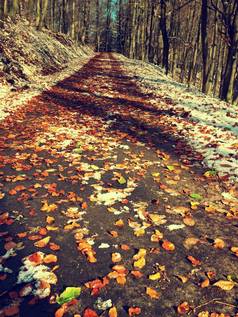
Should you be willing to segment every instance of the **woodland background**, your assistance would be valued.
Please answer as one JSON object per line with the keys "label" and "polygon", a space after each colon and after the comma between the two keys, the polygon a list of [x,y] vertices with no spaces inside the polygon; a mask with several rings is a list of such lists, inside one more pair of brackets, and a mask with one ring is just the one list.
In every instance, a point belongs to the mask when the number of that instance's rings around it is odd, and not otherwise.
{"label": "woodland background", "polygon": [[69,35],[72,39],[80,43],[94,45],[97,51],[116,51],[134,59],[138,59],[162,66],[166,73],[170,73],[176,80],[198,87],[205,93],[211,94],[229,102],[238,104],[238,0],[232,0],[89,0],[0,0],[0,13],[1,25],[5,19],[14,19],[25,18],[39,29],[46,28]]}

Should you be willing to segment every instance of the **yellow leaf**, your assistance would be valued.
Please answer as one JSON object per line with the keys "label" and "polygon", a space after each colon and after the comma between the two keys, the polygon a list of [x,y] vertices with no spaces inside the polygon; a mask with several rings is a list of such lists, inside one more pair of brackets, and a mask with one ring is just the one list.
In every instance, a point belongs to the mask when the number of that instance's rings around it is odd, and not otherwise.
{"label": "yellow leaf", "polygon": [[134,267],[137,268],[141,269],[142,268],[145,266],[146,262],[144,257],[141,257],[141,258],[134,262]]}
{"label": "yellow leaf", "polygon": [[51,212],[56,210],[57,209],[57,205],[56,204],[52,204],[48,205],[48,202],[44,202],[43,207],[42,205],[41,211],[46,212]]}
{"label": "yellow leaf", "polygon": [[51,226],[47,225],[46,228],[48,231],[56,231],[60,228],[59,227]]}
{"label": "yellow leaf", "polygon": [[137,237],[144,236],[145,234],[145,229],[141,228],[137,229],[134,230],[134,235]]}
{"label": "yellow leaf", "polygon": [[219,281],[213,284],[213,286],[216,286],[222,289],[222,290],[229,291],[233,289],[233,288],[236,284],[236,283],[232,281],[220,280]]}
{"label": "yellow leaf", "polygon": [[145,257],[146,253],[147,253],[146,249],[140,248],[142,249],[139,249],[138,253],[135,255],[133,257],[134,260],[137,260],[143,257]]}
{"label": "yellow leaf", "polygon": [[52,237],[48,236],[34,243],[35,246],[41,248],[45,247],[49,242],[51,238]]}
{"label": "yellow leaf", "polygon": [[155,281],[153,280],[157,280],[161,278],[161,276],[160,272],[157,272],[157,273],[149,275],[149,279]]}

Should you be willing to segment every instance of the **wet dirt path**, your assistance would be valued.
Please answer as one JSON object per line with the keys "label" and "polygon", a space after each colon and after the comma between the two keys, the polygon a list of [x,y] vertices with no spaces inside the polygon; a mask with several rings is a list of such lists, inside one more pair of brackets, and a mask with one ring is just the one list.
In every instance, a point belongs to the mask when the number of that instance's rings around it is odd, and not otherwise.
{"label": "wet dirt path", "polygon": [[[122,73],[120,64],[115,55],[104,53],[95,57],[77,73],[61,82],[51,89],[32,99],[26,106],[0,124],[1,203],[0,207],[1,263],[0,283],[1,307],[0,316],[33,316],[53,316],[60,305],[55,302],[55,296],[69,287],[82,287],[78,300],[67,306],[64,316],[87,316],[84,309],[94,309],[99,316],[108,316],[111,305],[115,306],[119,316],[136,316],[136,312],[145,317],[166,316],[175,316],[184,311],[190,316],[197,316],[202,311],[226,313],[235,317],[237,296],[236,287],[238,265],[234,247],[238,246],[237,220],[225,214],[231,215],[235,207],[221,195],[223,188],[216,178],[207,178],[199,164],[200,157],[183,142],[172,135],[172,127],[160,125],[161,113],[152,106],[153,95],[142,95],[133,79]],[[222,280],[230,290],[225,291],[213,284]],[[134,315],[130,308],[136,308]]]}

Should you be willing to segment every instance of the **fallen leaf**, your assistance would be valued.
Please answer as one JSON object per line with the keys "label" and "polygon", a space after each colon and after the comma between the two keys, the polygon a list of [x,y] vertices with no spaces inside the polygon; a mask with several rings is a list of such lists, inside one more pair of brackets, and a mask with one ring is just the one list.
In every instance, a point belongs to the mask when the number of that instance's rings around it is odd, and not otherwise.
{"label": "fallen leaf", "polygon": [[231,250],[238,258],[238,247],[234,246],[232,248],[231,246]]}
{"label": "fallen leaf", "polygon": [[205,288],[209,286],[210,285],[210,281],[207,277],[201,284],[201,288]]}
{"label": "fallen leaf", "polygon": [[129,246],[125,244],[121,244],[120,247],[122,250],[126,251],[130,250],[130,247]]}
{"label": "fallen leaf", "polygon": [[183,221],[185,225],[190,226],[194,226],[195,224],[195,220],[191,217],[193,216],[187,216],[183,218]]}
{"label": "fallen leaf", "polygon": [[112,253],[111,258],[112,256],[112,262],[115,263],[120,262],[122,259],[121,254],[117,252],[116,253]]}
{"label": "fallen leaf", "polygon": [[130,307],[128,311],[129,316],[131,317],[132,316],[136,316],[141,314],[141,308],[137,307]]}
{"label": "fallen leaf", "polygon": [[63,316],[66,312],[67,311],[67,307],[68,306],[64,305],[58,309],[57,310],[55,313],[55,317],[63,317]]}
{"label": "fallen leaf", "polygon": [[98,317],[98,314],[93,310],[89,308],[88,308],[84,310],[83,317]]}
{"label": "fallen leaf", "polygon": [[218,281],[212,285],[215,286],[216,286],[222,289],[222,290],[229,291],[233,289],[236,284],[236,283],[232,281],[220,280]]}
{"label": "fallen leaf", "polygon": [[137,279],[142,277],[143,276],[143,272],[142,274],[141,272],[137,270],[133,270],[132,272],[131,270],[131,275],[132,273],[133,277],[137,278]]}
{"label": "fallen leaf", "polygon": [[110,308],[108,313],[109,317],[117,317],[118,315],[116,307],[111,307],[113,308]]}
{"label": "fallen leaf", "polygon": [[46,255],[43,260],[45,262],[43,263],[50,264],[48,263],[53,263],[57,262],[57,256],[56,256],[52,254],[48,254],[50,255]]}
{"label": "fallen leaf", "polygon": [[66,289],[56,298],[56,302],[60,305],[67,303],[76,298],[81,294],[81,287],[66,287]]}
{"label": "fallen leaf", "polygon": [[44,202],[42,207],[41,210],[41,211],[46,212],[52,212],[56,210],[57,209],[57,205],[55,204],[50,204],[49,206],[48,202]]}
{"label": "fallen leaf", "polygon": [[118,275],[120,276],[116,277],[116,280],[119,285],[125,285],[126,283],[126,279],[125,275]]}
{"label": "fallen leaf", "polygon": [[121,219],[120,219],[115,222],[115,226],[122,228],[124,225],[124,221]]}
{"label": "fallen leaf", "polygon": [[196,200],[201,200],[204,198],[199,194],[195,193],[191,193],[190,196],[192,198]]}
{"label": "fallen leaf", "polygon": [[7,307],[6,306],[3,310],[4,312],[4,316],[13,316],[19,314],[19,306],[17,304],[13,305],[15,304],[11,305]]}
{"label": "fallen leaf", "polygon": [[51,238],[49,235],[48,237],[46,237],[34,243],[35,246],[41,248],[45,247],[49,242]]}
{"label": "fallen leaf", "polygon": [[222,239],[218,238],[217,237],[214,241],[213,246],[217,249],[223,249],[225,247],[225,243]]}
{"label": "fallen leaf", "polygon": [[149,275],[149,279],[154,281],[157,280],[161,278],[161,274],[162,273],[158,272],[157,273]]}
{"label": "fallen leaf", "polygon": [[46,223],[50,225],[54,223],[55,219],[55,218],[51,216],[47,216],[46,219]]}
{"label": "fallen leaf", "polygon": [[185,240],[183,243],[183,244],[186,249],[190,249],[191,248],[199,242],[199,239],[194,237],[190,237],[186,239]]}
{"label": "fallen leaf", "polygon": [[177,308],[177,312],[180,314],[187,314],[189,312],[190,308],[189,304],[187,303],[189,302],[184,302],[180,304]]}
{"label": "fallen leaf", "polygon": [[197,259],[192,256],[189,256],[187,257],[190,262],[191,262],[193,266],[197,266],[201,264],[201,261]]}
{"label": "fallen leaf", "polygon": [[181,283],[186,283],[188,281],[188,277],[183,275],[176,275],[176,277],[177,277],[183,282]]}
{"label": "fallen leaf", "polygon": [[160,295],[161,294],[154,289],[149,287],[146,287],[146,294],[150,296],[150,298],[155,299],[159,299]]}
{"label": "fallen leaf", "polygon": [[167,251],[174,251],[175,249],[175,245],[171,242],[167,240],[164,240],[162,244],[162,248],[166,250]]}

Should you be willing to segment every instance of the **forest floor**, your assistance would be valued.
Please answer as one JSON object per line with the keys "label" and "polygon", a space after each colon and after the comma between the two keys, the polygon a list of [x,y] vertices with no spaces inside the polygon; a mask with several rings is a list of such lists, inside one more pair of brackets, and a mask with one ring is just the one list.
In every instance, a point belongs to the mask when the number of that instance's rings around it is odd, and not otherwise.
{"label": "forest floor", "polygon": [[[94,57],[79,71],[29,101],[23,106],[0,122],[1,201],[0,210],[1,262],[0,287],[1,305],[0,316],[12,316],[31,317],[34,310],[34,317],[61,316],[141,316],[145,317],[186,315],[203,317],[216,316],[236,316],[238,309],[237,301],[238,263],[237,190],[231,186],[202,164],[201,153],[195,152],[175,130],[174,125],[164,121],[164,108],[154,107],[155,94],[143,90],[133,75],[125,71],[125,67],[130,68],[129,61],[115,54],[101,53]],[[169,109],[166,116],[175,115]],[[168,108],[172,102],[167,99]]]}

